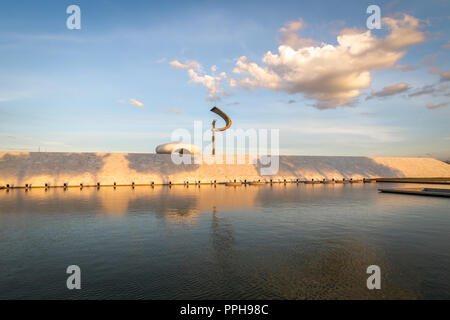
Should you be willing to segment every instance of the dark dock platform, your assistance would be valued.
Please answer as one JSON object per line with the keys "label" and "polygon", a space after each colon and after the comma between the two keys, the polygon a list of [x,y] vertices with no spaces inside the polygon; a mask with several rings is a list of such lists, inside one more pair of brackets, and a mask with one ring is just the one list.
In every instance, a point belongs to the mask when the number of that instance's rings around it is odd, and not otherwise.
{"label": "dark dock platform", "polygon": [[450,177],[432,177],[430,178],[376,178],[376,182],[400,183],[406,183],[425,184],[433,184],[450,185]]}
{"label": "dark dock platform", "polygon": [[416,195],[427,196],[446,197],[450,197],[450,189],[434,188],[394,188],[390,189],[378,189],[380,192],[385,193],[394,193],[403,194]]}

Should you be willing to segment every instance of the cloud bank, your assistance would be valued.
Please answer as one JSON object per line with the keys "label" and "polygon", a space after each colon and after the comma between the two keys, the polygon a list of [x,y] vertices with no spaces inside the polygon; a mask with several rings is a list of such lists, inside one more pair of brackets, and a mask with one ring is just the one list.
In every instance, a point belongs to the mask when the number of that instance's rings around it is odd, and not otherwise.
{"label": "cloud bank", "polygon": [[410,93],[409,92],[408,97],[414,97],[423,95],[442,96],[449,96],[449,90],[450,86],[445,84],[441,85],[431,84],[429,85],[425,85],[421,87],[416,89]]}
{"label": "cloud bank", "polygon": [[[233,71],[234,77],[227,76],[224,72],[218,76],[214,75],[216,67],[212,68],[213,75],[209,75],[202,72],[200,64],[195,61],[189,61],[182,63],[177,60],[170,62],[172,68],[188,70],[190,82],[203,84],[208,89],[207,100],[215,100],[226,93],[221,87],[222,80],[226,79],[230,88],[261,88],[293,94],[301,94],[305,97],[315,101],[314,106],[319,109],[335,108],[339,106],[351,106],[361,94],[360,90],[370,87],[371,81],[371,71],[383,69],[410,69],[411,67],[396,64],[405,54],[408,47],[425,41],[425,36],[418,18],[405,14],[394,17],[387,17],[382,19],[382,27],[389,32],[382,38],[374,36],[370,30],[345,29],[341,31],[337,37],[337,44],[328,44],[315,40],[301,37],[297,34],[304,26],[302,19],[288,22],[280,30],[278,52],[267,51],[262,58],[260,63],[253,62],[246,55],[238,58]],[[397,87],[385,87],[382,92],[373,92],[374,96],[386,96],[407,90],[406,84],[398,84]],[[450,75],[442,74],[443,79]]]}
{"label": "cloud bank", "polygon": [[405,83],[399,83],[394,85],[385,87],[381,90],[377,91],[372,91],[371,96],[368,96],[367,100],[368,99],[375,97],[385,97],[395,95],[403,92],[407,90],[408,90],[408,85]]}
{"label": "cloud bank", "polygon": [[338,106],[348,106],[353,104],[355,100],[360,94],[360,90],[370,86],[372,70],[394,68],[396,64],[405,54],[409,46],[425,41],[425,36],[421,29],[420,21],[414,17],[405,14],[397,18],[386,18],[382,19],[383,26],[388,28],[389,32],[384,38],[378,38],[373,35],[370,30],[364,31],[349,29],[342,30],[337,38],[337,45],[324,44],[313,46],[311,39],[303,39],[291,33],[302,28],[301,20],[288,23],[285,28],[281,28],[283,44],[278,47],[278,53],[267,52],[262,59],[263,65],[252,62],[245,56],[240,57],[233,72],[244,77],[239,79],[230,79],[230,86],[257,87],[287,92],[292,94],[301,93],[307,98],[317,101],[315,106],[320,109],[334,108]]}

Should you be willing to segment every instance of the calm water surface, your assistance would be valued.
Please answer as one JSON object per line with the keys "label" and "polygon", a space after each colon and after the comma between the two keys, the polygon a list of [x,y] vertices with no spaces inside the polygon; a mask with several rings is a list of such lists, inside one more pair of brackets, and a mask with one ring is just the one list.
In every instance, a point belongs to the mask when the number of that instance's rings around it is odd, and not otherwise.
{"label": "calm water surface", "polygon": [[[135,187],[103,188],[32,190],[0,190],[0,299],[21,298],[130,299],[315,299],[450,298],[450,199],[378,193],[376,188],[402,186],[391,184],[317,185],[287,185],[232,187],[203,185],[199,187]],[[366,287],[366,267],[374,264],[380,266],[382,274],[382,290],[369,291]],[[82,289],[69,291],[66,287],[66,267],[74,264],[80,266],[82,275]]]}

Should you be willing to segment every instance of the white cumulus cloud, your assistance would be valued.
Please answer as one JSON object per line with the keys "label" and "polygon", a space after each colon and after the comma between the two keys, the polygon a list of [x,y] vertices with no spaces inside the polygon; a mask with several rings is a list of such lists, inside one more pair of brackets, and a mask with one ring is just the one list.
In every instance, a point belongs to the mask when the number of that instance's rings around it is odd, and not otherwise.
{"label": "white cumulus cloud", "polygon": [[221,89],[220,85],[222,80],[227,77],[226,73],[222,72],[219,76],[203,74],[204,75],[197,73],[194,69],[189,69],[188,72],[190,78],[190,82],[195,83],[199,83],[205,86],[208,90],[207,99],[211,101],[220,99],[220,96],[226,93]]}
{"label": "white cumulus cloud", "polygon": [[136,106],[141,108],[142,107],[145,105],[141,102],[133,98],[132,98],[130,99],[129,100],[130,104],[132,104]]}
{"label": "white cumulus cloud", "polygon": [[196,61],[187,61],[184,63],[179,62],[178,60],[174,60],[170,62],[170,64],[171,66],[176,69],[199,69],[201,68],[200,64]]}
{"label": "white cumulus cloud", "polygon": [[293,94],[298,93],[316,101],[315,106],[320,109],[334,108],[338,106],[350,106],[360,94],[360,90],[369,87],[371,82],[371,70],[395,68],[396,63],[404,56],[408,47],[424,41],[426,36],[421,30],[420,19],[404,14],[395,18],[384,18],[382,22],[384,27],[389,29],[389,33],[383,38],[375,37],[370,30],[363,31],[352,29],[342,30],[337,38],[337,45],[323,43],[319,45],[314,41],[298,37],[295,32],[303,27],[301,20],[288,23],[280,30],[282,34],[277,53],[268,52],[262,57],[262,65],[251,61],[245,56],[239,57],[233,72],[243,77],[229,80],[229,86],[234,87],[240,86],[245,88],[258,87],[287,92]]}
{"label": "white cumulus cloud", "polygon": [[210,75],[203,73],[201,65],[196,61],[188,61],[184,63],[175,60],[170,62],[170,64],[173,68],[180,69],[187,69],[191,84],[192,83],[197,83],[201,84],[207,88],[207,99],[211,101],[218,100],[220,99],[220,96],[225,94],[225,91],[221,87],[221,83],[223,79],[227,78],[227,74],[224,72],[222,72],[218,75],[214,75],[217,68],[215,65],[211,67],[212,75]]}

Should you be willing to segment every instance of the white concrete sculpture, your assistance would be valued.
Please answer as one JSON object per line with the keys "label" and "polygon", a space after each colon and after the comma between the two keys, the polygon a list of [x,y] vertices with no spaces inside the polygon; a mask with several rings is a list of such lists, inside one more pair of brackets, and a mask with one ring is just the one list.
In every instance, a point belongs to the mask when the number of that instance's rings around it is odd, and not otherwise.
{"label": "white concrete sculpture", "polygon": [[172,143],[168,143],[160,145],[156,147],[156,153],[159,154],[172,154],[173,152],[177,152],[181,154],[187,153],[194,154],[198,154],[201,152],[201,148],[198,146],[193,144],[176,142],[170,142]]}

